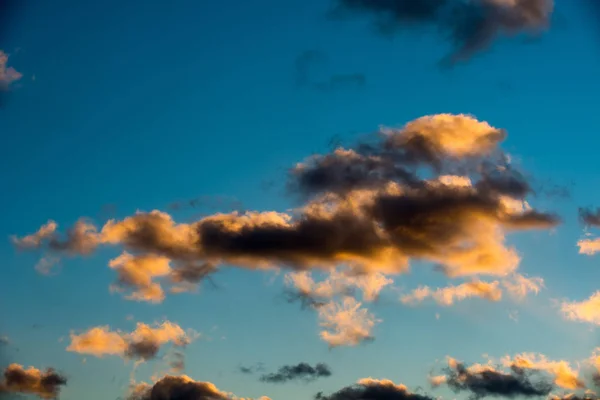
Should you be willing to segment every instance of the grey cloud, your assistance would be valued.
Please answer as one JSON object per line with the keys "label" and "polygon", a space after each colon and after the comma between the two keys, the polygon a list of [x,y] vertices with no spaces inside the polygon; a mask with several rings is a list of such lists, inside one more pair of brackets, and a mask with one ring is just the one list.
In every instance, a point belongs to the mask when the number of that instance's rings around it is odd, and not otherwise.
{"label": "grey cloud", "polygon": [[314,367],[307,363],[303,362],[295,365],[286,365],[279,368],[277,372],[265,374],[260,377],[261,382],[274,383],[283,383],[296,380],[309,381],[324,377],[328,377],[332,375],[330,368],[325,363],[317,363]]}

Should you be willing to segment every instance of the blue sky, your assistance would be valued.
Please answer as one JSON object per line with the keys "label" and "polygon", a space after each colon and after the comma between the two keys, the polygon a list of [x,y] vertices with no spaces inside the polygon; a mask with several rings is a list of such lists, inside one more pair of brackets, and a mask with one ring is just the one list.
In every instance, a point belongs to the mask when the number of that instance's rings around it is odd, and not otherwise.
{"label": "blue sky", "polygon": [[[553,26],[537,40],[501,37],[492,47],[450,70],[440,70],[436,62],[451,49],[446,41],[426,30],[408,29],[388,39],[374,33],[365,17],[332,22],[326,18],[327,2],[317,0],[206,2],[80,2],[61,0],[25,3],[14,16],[0,44],[11,65],[23,74],[0,112],[0,170],[2,219],[0,249],[4,279],[0,280],[1,333],[11,338],[6,353],[12,363],[57,368],[70,378],[60,398],[97,400],[123,396],[134,364],[115,357],[96,358],[65,351],[70,330],[82,331],[101,324],[131,332],[135,322],[151,323],[165,318],[203,334],[185,349],[187,375],[245,397],[298,400],[312,397],[318,391],[333,392],[364,377],[387,378],[429,391],[426,375],[447,355],[470,362],[482,362],[482,353],[496,357],[528,351],[574,362],[587,358],[599,343],[592,325],[564,320],[553,300],[584,300],[597,290],[597,259],[578,254],[576,244],[584,232],[577,218],[577,207],[600,204],[597,168],[600,48],[595,24],[582,0],[556,1]],[[558,213],[565,222],[551,231],[534,231],[510,236],[522,257],[519,272],[544,278],[546,289],[518,304],[471,299],[446,308],[432,303],[410,308],[398,302],[398,292],[423,284],[445,287],[449,280],[429,268],[413,267],[413,273],[395,276],[394,290],[387,290],[370,309],[382,321],[374,328],[375,342],[331,349],[320,339],[316,313],[282,301],[282,275],[225,267],[214,276],[217,288],[204,284],[198,294],[169,295],[161,305],[130,301],[108,290],[115,273],[106,264],[121,251],[109,247],[86,257],[63,258],[59,274],[44,277],[33,269],[40,255],[15,251],[8,238],[33,232],[50,218],[67,228],[83,215],[102,225],[107,218],[124,218],[138,211],[165,210],[172,202],[206,196],[230,196],[242,202],[246,210],[286,210],[299,202],[284,192],[286,170],[311,154],[328,152],[330,139],[336,135],[346,144],[382,125],[398,127],[419,117],[438,113],[469,114],[509,132],[503,148],[537,179],[571,187],[570,198],[538,198],[535,204]],[[311,383],[267,384],[237,371],[237,366],[264,362],[268,372],[299,361],[328,363],[334,376]],[[315,69],[316,80],[339,74],[365,74],[365,85],[324,92],[295,84],[295,59],[309,49],[327,56]],[[147,380],[163,366],[159,360],[137,368],[136,380]],[[198,210],[172,211],[175,219],[190,222]],[[432,393],[451,398],[455,395],[443,387]],[[518,323],[508,318],[512,310],[519,310]],[[264,182],[276,183],[267,190]]]}

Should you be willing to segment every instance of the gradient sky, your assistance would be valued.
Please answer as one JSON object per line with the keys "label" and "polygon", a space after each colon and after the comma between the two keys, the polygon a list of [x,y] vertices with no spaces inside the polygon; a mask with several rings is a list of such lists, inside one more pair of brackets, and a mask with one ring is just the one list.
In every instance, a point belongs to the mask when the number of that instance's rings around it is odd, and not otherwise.
{"label": "gradient sky", "polygon": [[[578,207],[600,205],[600,188],[597,172],[600,50],[597,26],[582,0],[557,0],[551,28],[533,41],[524,37],[500,38],[488,49],[446,71],[437,63],[450,49],[448,43],[428,30],[408,29],[388,38],[375,33],[365,17],[336,21],[327,19],[328,0],[190,1],[103,1],[24,1],[2,34],[0,48],[23,77],[13,84],[0,113],[1,236],[0,331],[11,342],[3,348],[8,361],[39,368],[54,367],[69,378],[61,399],[110,399],[125,395],[134,364],[114,356],[99,358],[66,351],[70,333],[104,325],[130,332],[137,322],[171,321],[202,334],[185,349],[186,374],[244,397],[295,400],[312,398],[319,391],[330,393],[365,377],[385,378],[447,398],[457,397],[446,388],[431,390],[426,378],[449,355],[469,363],[484,362],[483,353],[498,358],[523,352],[541,353],[553,360],[584,361],[600,343],[594,325],[568,320],[560,311],[561,301],[583,301],[599,289],[598,258],[578,254],[577,243],[585,232],[577,216]],[[203,213],[229,212],[228,200],[213,207],[169,211],[169,204],[205,196],[221,196],[240,201],[244,210],[283,211],[300,203],[285,191],[286,170],[309,155],[329,151],[332,136],[346,143],[383,126],[399,127],[416,118],[437,113],[471,114],[509,133],[503,147],[536,182],[570,188],[570,197],[540,196],[531,201],[542,209],[558,213],[564,222],[554,229],[519,233],[508,238],[522,257],[519,273],[543,278],[546,288],[518,303],[505,296],[499,303],[474,298],[446,307],[428,301],[412,308],[399,302],[400,295],[421,285],[440,287],[456,284],[429,266],[413,265],[411,274],[398,275],[369,309],[381,322],[374,327],[372,342],[330,349],[320,338],[317,313],[284,301],[282,274],[224,267],[212,277],[216,287],[204,282],[197,294],[168,295],[162,304],[130,301],[108,290],[116,275],[107,265],[121,250],[109,247],[86,257],[65,257],[50,277],[33,269],[41,254],[16,251],[8,237],[30,234],[51,218],[65,229],[83,215],[101,225],[109,218],[122,219],[138,211],[165,210],[184,223]],[[310,383],[268,384],[237,369],[261,362],[269,373],[286,364],[327,362],[334,374]],[[310,64],[311,83],[342,74],[363,74],[364,83],[323,90],[298,83],[297,59],[307,51],[318,51],[325,59]],[[143,382],[166,369],[160,358],[136,368],[135,379]]]}

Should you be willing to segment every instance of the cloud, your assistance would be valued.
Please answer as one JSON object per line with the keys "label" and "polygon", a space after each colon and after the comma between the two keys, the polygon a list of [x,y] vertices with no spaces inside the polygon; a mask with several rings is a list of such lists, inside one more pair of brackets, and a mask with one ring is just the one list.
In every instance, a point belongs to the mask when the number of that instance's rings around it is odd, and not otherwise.
{"label": "cloud", "polygon": [[579,247],[579,253],[587,255],[593,255],[600,252],[600,237],[590,239],[583,239],[577,242],[577,246]]}
{"label": "cloud", "polygon": [[339,302],[331,301],[318,308],[318,315],[320,324],[323,329],[320,333],[321,339],[328,343],[331,348],[342,346],[356,346],[366,341],[370,341],[374,339],[372,332],[376,324],[380,321],[366,309],[362,307],[362,303],[351,297],[346,297]]}
{"label": "cloud", "polygon": [[326,395],[320,392],[315,396],[315,400],[435,400],[431,396],[420,394],[410,392],[406,386],[402,384],[396,384],[390,380],[385,379],[381,380],[370,378],[360,379],[356,384],[345,387],[330,395]]}
{"label": "cloud", "polygon": [[10,364],[4,371],[3,378],[0,382],[0,395],[3,393],[26,394],[32,394],[44,399],[57,399],[63,386],[67,385],[67,378],[50,368],[45,371],[32,367],[26,369],[22,366],[17,364]]}
{"label": "cloud", "polygon": [[[600,227],[600,208],[593,210],[589,208],[579,208],[579,215],[581,222],[587,226],[585,227]],[[579,253],[587,255],[593,255],[600,251],[600,236],[595,238],[590,238],[582,239],[577,242],[577,246],[579,247]]]}
{"label": "cloud", "polygon": [[179,374],[182,373],[185,368],[185,357],[183,353],[177,351],[173,353],[172,358],[169,362],[169,365],[171,369],[171,372]]}
{"label": "cloud", "polygon": [[49,220],[46,224],[42,225],[36,232],[22,237],[11,236],[11,240],[13,244],[17,249],[22,250],[28,250],[39,249],[42,245],[44,241],[53,238],[59,225],[55,221]]}
{"label": "cloud", "polygon": [[598,400],[598,396],[596,394],[592,393],[585,393],[581,394],[573,393],[567,393],[569,394],[559,395],[551,395],[548,400]]}
{"label": "cloud", "polygon": [[[373,144],[360,144],[354,149],[336,149],[333,153],[313,156],[292,169],[290,189],[306,196],[322,196],[332,202],[341,197],[344,210],[348,209],[361,221],[376,222],[380,231],[389,239],[389,246],[380,245],[381,250],[391,254],[397,271],[405,267],[408,258],[424,259],[442,264],[442,269],[452,276],[458,276],[483,273],[503,275],[515,270],[520,259],[515,251],[504,246],[504,233],[517,230],[550,228],[559,222],[555,216],[534,210],[523,198],[532,190],[524,177],[504,162],[491,167],[504,157],[497,146],[505,136],[504,132],[469,116],[441,114],[417,119],[396,130],[390,129],[382,131],[380,140]],[[417,170],[427,166],[440,175],[436,179],[424,180],[418,177]],[[378,231],[365,223],[362,230]],[[451,172],[470,172],[469,176],[451,174]]]}
{"label": "cloud", "polygon": [[314,367],[307,363],[302,362],[296,365],[286,365],[281,367],[274,373],[263,374],[260,378],[261,382],[274,383],[285,383],[289,381],[300,380],[307,382],[312,381],[319,378],[332,376],[332,373],[328,365],[321,363],[317,363]]}
{"label": "cloud", "polygon": [[363,300],[369,302],[377,300],[381,291],[386,287],[393,284],[393,280],[382,273],[360,274],[355,274],[345,269],[336,269],[329,273],[326,279],[316,283],[310,271],[292,272],[286,274],[284,280],[286,285],[289,289],[289,301],[301,300],[305,306],[308,305],[315,307],[319,307],[325,304],[327,300],[331,299],[337,296],[353,295],[356,290],[361,291]]}
{"label": "cloud", "polygon": [[132,293],[126,298],[131,299],[156,303],[164,301],[165,295],[161,285],[153,281],[153,277],[162,277],[167,275],[171,272],[170,261],[168,258],[151,254],[139,256],[134,256],[129,253],[125,252],[122,255],[110,261],[109,266],[117,271],[118,275],[117,283],[111,286],[112,290],[120,292],[127,289],[131,289]]}
{"label": "cloud", "polygon": [[494,302],[501,301],[503,294],[502,286],[515,300],[522,300],[531,292],[537,294],[543,286],[543,279],[538,277],[528,278],[520,274],[514,273],[501,281],[483,282],[485,281],[475,280],[457,285],[452,285],[441,288],[433,289],[428,286],[421,286],[405,295],[401,296],[400,301],[405,304],[412,305],[422,302],[428,298],[432,298],[434,301],[443,306],[452,306],[455,302],[475,297],[482,298]]}
{"label": "cloud", "polygon": [[414,304],[422,301],[429,297],[433,298],[438,304],[445,306],[453,305],[456,301],[460,301],[472,297],[479,297],[495,302],[501,300],[502,296],[502,291],[499,286],[500,281],[489,282],[473,281],[454,286],[450,286],[433,290],[427,286],[421,286],[410,293],[401,297],[402,303],[409,304]]}
{"label": "cloud", "polygon": [[264,364],[262,363],[256,363],[256,364],[249,366],[239,366],[238,368],[239,372],[246,374],[253,374],[256,372],[260,371],[264,371]]}
{"label": "cloud", "polygon": [[137,323],[136,328],[133,332],[111,331],[108,326],[98,326],[80,334],[70,333],[71,342],[66,351],[98,357],[109,355],[117,356],[127,359],[132,359],[140,361],[145,361],[155,358],[163,345],[170,343],[178,347],[185,347],[200,335],[193,330],[184,331],[178,324],[166,321],[161,324],[156,324],[152,326],[142,323]]}
{"label": "cloud", "polygon": [[574,370],[567,361],[562,360],[558,361],[552,361],[542,354],[528,353],[521,353],[512,358],[506,355],[502,360],[503,365],[517,371],[527,370],[536,371],[544,371],[554,378],[554,384],[561,388],[574,390],[586,388],[584,382],[579,378],[578,371]]}
{"label": "cloud", "polygon": [[7,66],[9,58],[9,55],[0,50],[0,91],[5,91],[9,89],[12,83],[21,79],[23,75],[12,67]]}
{"label": "cloud", "polygon": [[552,383],[546,381],[542,378],[536,379],[524,370],[513,370],[509,372],[500,371],[489,365],[475,364],[469,367],[458,361],[449,357],[444,379],[438,376],[433,378],[438,385],[444,383],[450,387],[454,392],[470,392],[473,398],[481,398],[489,396],[514,398],[519,396],[528,397],[536,397],[548,395],[553,388]]}
{"label": "cloud", "polygon": [[600,227],[600,207],[594,210],[587,208],[579,208],[579,216],[581,220],[585,225],[589,226]]}
{"label": "cloud", "polygon": [[[167,375],[158,380],[152,385],[145,383],[140,383],[133,386],[127,399],[130,400],[159,400],[166,399],[189,400],[232,400],[241,399],[231,393],[220,390],[214,384],[207,382],[196,381],[185,375],[173,376]],[[263,397],[258,400],[271,400]]]}
{"label": "cloud", "polygon": [[[533,229],[549,229],[560,223],[557,216],[534,209],[526,199],[533,191],[525,176],[513,166],[500,147],[506,136],[505,131],[469,115],[439,114],[418,118],[397,129],[383,127],[371,141],[365,140],[348,149],[339,148],[328,154],[313,156],[293,167],[288,176],[290,193],[300,195],[305,203],[287,212],[261,211],[217,213],[186,222],[179,222],[164,211],[137,212],[122,219],[111,219],[100,226],[83,217],[63,233],[56,222],[50,220],[36,232],[22,237],[12,236],[16,249],[40,251],[43,259],[59,260],[64,256],[86,256],[101,247],[117,247],[123,253],[108,263],[118,276],[111,288],[131,300],[161,303],[168,292],[175,293],[195,290],[200,282],[224,265],[253,270],[287,270],[286,283],[291,292],[290,300],[298,299],[317,310],[321,338],[332,347],[345,345],[354,346],[373,339],[373,328],[380,321],[362,305],[376,300],[382,290],[393,283],[391,276],[409,271],[412,262],[434,263],[437,270],[452,278],[467,278],[471,283],[435,290],[427,288],[421,294],[447,305],[468,297],[477,296],[497,301],[502,296],[501,288],[517,299],[540,289],[541,280],[520,277],[517,272],[521,257],[515,248],[506,244],[507,234]],[[317,270],[330,276],[316,283],[313,274]],[[489,283],[480,280],[481,275],[502,277]]]}
{"label": "cloud", "polygon": [[544,287],[544,280],[540,277],[527,277],[520,274],[512,274],[508,279],[504,279],[502,283],[505,289],[511,296],[517,300],[522,300],[530,293],[538,294]]}
{"label": "cloud", "polygon": [[505,274],[516,270],[519,260],[516,250],[504,246],[504,231],[510,231],[553,227],[558,221],[555,216],[534,210],[521,199],[530,189],[520,176],[509,171],[506,167],[486,173],[475,183],[467,176],[445,175],[407,185],[393,181],[395,168],[388,165],[392,160],[410,164],[422,162],[444,169],[447,161],[491,155],[504,136],[504,132],[465,115],[437,115],[417,119],[400,130],[387,132],[384,142],[366,152],[375,160],[375,167],[364,160],[365,156],[353,151],[337,151],[333,157],[353,160],[352,165],[367,168],[352,179],[339,181],[340,173],[318,175],[338,178],[314,179],[315,171],[331,168],[326,156],[318,156],[294,169],[292,176],[300,190],[311,193],[323,192],[292,214],[271,211],[215,214],[191,223],[176,223],[170,215],[159,211],[139,212],[120,221],[110,220],[99,230],[82,219],[60,240],[55,226],[12,241],[20,248],[40,247],[47,242],[47,249],[56,253],[87,254],[99,244],[118,245],[135,254],[148,253],[168,258],[180,264],[201,263],[216,265],[225,263],[253,269],[285,267],[296,269],[335,267],[340,263],[371,272],[396,273],[406,271],[410,258],[436,262],[450,276],[481,274]]}
{"label": "cloud", "polygon": [[563,301],[560,306],[560,310],[567,319],[575,321],[584,322],[596,325],[600,325],[600,290],[591,295],[588,299],[579,302],[575,301],[571,302],[567,301]]}
{"label": "cloud", "polygon": [[466,60],[475,54],[486,49],[500,36],[512,36],[525,33],[539,33],[549,26],[554,4],[553,0],[475,0],[471,1],[453,0],[425,0],[417,2],[410,0],[380,1],[375,0],[338,0],[337,6],[332,13],[332,17],[353,14],[363,14],[373,17],[374,24],[380,32],[388,35],[393,34],[402,29],[420,26],[427,26],[438,29],[453,44],[453,48],[446,61],[453,63]]}

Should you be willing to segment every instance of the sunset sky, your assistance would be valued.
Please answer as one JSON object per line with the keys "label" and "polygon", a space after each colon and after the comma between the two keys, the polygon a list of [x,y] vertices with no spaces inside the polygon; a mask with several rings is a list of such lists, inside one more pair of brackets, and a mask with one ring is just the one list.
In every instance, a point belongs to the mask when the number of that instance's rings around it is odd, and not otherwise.
{"label": "sunset sky", "polygon": [[14,7],[0,0],[0,260],[0,368],[0,392],[70,400],[249,399],[296,400],[415,400],[478,398],[563,398],[572,393],[598,400],[600,376],[600,238],[599,123],[600,17],[586,0],[377,0],[131,1],[23,1]]}

